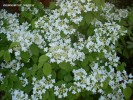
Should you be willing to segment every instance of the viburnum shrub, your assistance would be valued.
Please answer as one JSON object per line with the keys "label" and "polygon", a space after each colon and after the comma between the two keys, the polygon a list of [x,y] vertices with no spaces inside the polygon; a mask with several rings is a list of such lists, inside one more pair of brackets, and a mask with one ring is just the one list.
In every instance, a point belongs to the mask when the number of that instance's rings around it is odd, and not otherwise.
{"label": "viburnum shrub", "polygon": [[128,11],[125,9],[117,9],[114,5],[109,3],[105,3],[104,0],[56,0],[56,3],[52,2],[49,8],[43,8],[41,4],[39,3],[32,6],[26,6],[22,5],[20,14],[14,13],[16,14],[9,13],[5,10],[0,10],[0,64],[1,68],[0,73],[0,82],[1,80],[0,90],[4,92],[3,99],[10,100],[61,100],[75,100],[79,99],[90,100],[125,100],[123,99],[129,100],[132,93],[131,87],[133,83],[133,78],[132,74],[127,73],[124,68],[125,64],[120,62],[116,52],[117,42],[120,37],[124,35],[128,32],[125,27],[121,24],[123,20],[128,16]]}

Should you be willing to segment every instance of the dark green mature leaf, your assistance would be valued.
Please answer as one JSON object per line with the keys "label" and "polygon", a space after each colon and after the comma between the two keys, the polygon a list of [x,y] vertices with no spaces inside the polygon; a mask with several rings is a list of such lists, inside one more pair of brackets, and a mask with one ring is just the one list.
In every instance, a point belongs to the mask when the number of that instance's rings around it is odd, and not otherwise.
{"label": "dark green mature leaf", "polygon": [[30,46],[31,53],[36,56],[40,55],[39,54],[39,49],[37,45],[33,44]]}
{"label": "dark green mature leaf", "polygon": [[49,93],[50,97],[50,100],[56,100],[55,97],[53,89],[52,91],[51,89]]}
{"label": "dark green mature leaf", "polygon": [[106,94],[112,93],[112,88],[108,85],[106,89],[103,91],[105,91],[105,95]]}
{"label": "dark green mature leaf", "polygon": [[32,18],[32,14],[28,12],[25,11],[21,13],[23,17],[24,17],[29,20],[33,19]]}
{"label": "dark green mature leaf", "polygon": [[72,67],[69,63],[63,62],[59,64],[59,67],[64,70],[68,72],[70,72],[72,69]]}
{"label": "dark green mature leaf", "polygon": [[64,76],[64,80],[67,82],[70,82],[72,79],[72,77],[70,73]]}
{"label": "dark green mature leaf", "polygon": [[37,63],[38,61],[38,56],[33,56],[31,57],[34,63]]}
{"label": "dark green mature leaf", "polygon": [[11,60],[11,56],[9,52],[7,51],[5,51],[4,56],[4,60],[8,62],[9,61]]}
{"label": "dark green mature leaf", "polygon": [[26,93],[30,93],[33,88],[33,86],[29,84],[28,86],[27,84],[27,86],[23,88],[23,91]]}
{"label": "dark green mature leaf", "polygon": [[30,56],[28,52],[24,52],[22,51],[20,55],[23,61],[27,62],[29,60]]}
{"label": "dark green mature leaf", "polygon": [[34,76],[37,70],[38,70],[38,66],[35,64],[34,63],[32,70],[32,75]]}
{"label": "dark green mature leaf", "polygon": [[51,65],[48,63],[44,63],[43,70],[43,72],[47,77],[50,73],[51,75],[52,70]]}
{"label": "dark green mature leaf", "polygon": [[[49,95],[49,91],[46,91],[45,94],[42,95],[43,99],[44,100],[49,100],[50,96]],[[51,100],[51,99],[50,98],[50,100]]]}
{"label": "dark green mature leaf", "polygon": [[88,25],[90,25],[90,24],[94,18],[93,14],[90,12],[89,12],[85,14],[85,20]]}
{"label": "dark green mature leaf", "polygon": [[26,75],[26,77],[29,77],[31,74],[30,70],[28,70],[25,66],[24,71]]}
{"label": "dark green mature leaf", "polygon": [[0,52],[0,56],[1,58],[4,54],[4,50],[1,50]]}
{"label": "dark green mature leaf", "polygon": [[132,94],[132,89],[131,88],[127,86],[123,91],[124,97],[127,99],[125,100],[130,100],[130,98]]}
{"label": "dark green mature leaf", "polygon": [[87,66],[89,62],[89,58],[87,56],[81,63],[81,64],[83,67]]}
{"label": "dark green mature leaf", "polygon": [[63,70],[60,70],[57,74],[58,79],[63,80],[64,76],[68,73],[66,71],[62,69]]}

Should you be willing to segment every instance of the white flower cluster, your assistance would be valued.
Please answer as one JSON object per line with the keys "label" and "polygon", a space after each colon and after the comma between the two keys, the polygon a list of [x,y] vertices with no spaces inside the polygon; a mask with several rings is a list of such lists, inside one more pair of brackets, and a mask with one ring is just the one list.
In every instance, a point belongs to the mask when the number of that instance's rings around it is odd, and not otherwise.
{"label": "white flower cluster", "polygon": [[[90,74],[88,76],[85,70],[81,68],[82,69],[74,70],[73,69],[74,77],[74,81],[75,79],[74,85],[76,86],[71,86],[70,88],[70,92],[71,90],[73,94],[80,92],[83,90],[92,91],[94,94],[99,93],[103,95],[101,97],[100,100],[104,100],[108,99],[115,100],[124,100],[124,97],[122,92],[122,88],[126,88],[127,83],[132,83],[133,81],[132,79],[133,77],[131,74],[128,76],[125,70],[123,72],[117,71],[115,74],[114,68],[111,68],[109,73],[106,69],[105,66],[101,66],[97,64],[99,63],[93,63],[95,64],[91,64],[91,68],[92,70]],[[106,83],[108,87],[108,85],[109,83],[109,85],[113,91],[113,92],[106,95],[103,89],[104,88],[105,82],[109,82],[107,83]]]}
{"label": "white flower cluster", "polygon": [[109,3],[105,3],[105,7],[103,9],[103,14],[101,14],[102,16],[106,18],[106,20],[111,21],[118,21],[116,20],[121,21],[122,18],[126,18],[128,15],[128,10],[126,9],[119,9],[115,8],[115,6],[114,5]]}
{"label": "white flower cluster", "polygon": [[28,98],[28,94],[24,93],[25,92],[20,90],[14,89],[16,90],[11,90],[12,98],[12,100],[31,100],[29,99]]}
{"label": "white flower cluster", "polygon": [[[105,79],[108,77],[104,75],[108,72],[105,70],[102,69],[104,68],[98,68],[98,64],[96,63],[90,74],[91,75],[87,75],[86,71],[83,69],[82,68],[77,70],[73,70],[74,76],[74,81],[75,79],[74,85],[76,85],[79,93],[80,92],[83,90],[92,91],[95,95],[95,93],[99,93],[98,92],[103,94],[103,89],[102,91],[103,84],[102,84],[105,80]],[[77,93],[76,90],[75,93]]]}
{"label": "white flower cluster", "polygon": [[5,10],[1,10],[0,13],[0,22],[3,23],[4,23],[5,20],[7,25],[6,26],[2,24],[0,26],[0,34],[3,33],[7,35],[7,39],[10,41],[19,43],[14,47],[9,49],[10,54],[11,53],[15,52],[14,53],[16,57],[17,58],[21,59],[20,56],[20,52],[23,51],[24,51],[24,52],[29,50],[30,45],[34,43],[37,44],[38,47],[42,49],[44,48],[46,44],[43,38],[39,33],[40,32],[36,30],[30,31],[29,28],[31,25],[26,22],[24,23],[21,24],[23,25],[20,25],[17,17],[18,17],[15,13],[14,15],[9,13],[8,14]]}
{"label": "white flower cluster", "polygon": [[68,90],[69,89],[67,89],[65,84],[62,84],[61,87],[55,86],[54,87],[54,93],[58,98],[62,98],[67,96]]}
{"label": "white flower cluster", "polygon": [[45,94],[46,90],[53,88],[55,86],[53,84],[55,83],[55,79],[52,79],[51,76],[50,74],[46,79],[43,75],[42,79],[38,80],[37,80],[34,76],[32,80],[34,81],[32,83],[33,87],[33,94],[31,95],[31,99],[34,100],[38,100],[42,99],[42,94]]}
{"label": "white flower cluster", "polygon": [[27,11],[25,12],[32,12],[32,15],[36,15],[38,13],[38,9],[34,7],[32,7],[32,5],[27,6],[23,5],[21,7],[21,11],[23,12]]}
{"label": "white flower cluster", "polygon": [[25,78],[25,72],[24,74],[23,72],[21,77],[19,77],[19,79],[22,83],[23,85],[21,86],[26,87],[24,86],[28,85],[28,80],[29,79]]}
{"label": "white flower cluster", "polygon": [[75,0],[77,1],[73,0],[62,0],[64,1],[60,0],[57,0],[56,5],[60,7],[59,11],[58,9],[58,14],[59,12],[61,16],[62,16],[66,15],[70,17],[70,21],[71,21],[76,24],[79,24],[83,19],[82,15],[81,14],[82,12],[86,12],[84,13],[88,12],[95,11],[93,12],[98,11],[98,8],[95,3],[91,2],[94,0]]}
{"label": "white flower cluster", "polygon": [[104,24],[101,22],[95,19],[92,23],[92,26],[93,24],[96,28],[94,30],[94,34],[93,36],[89,36],[87,40],[86,41],[86,48],[87,48],[89,52],[99,52],[103,51],[102,52],[106,51],[105,47],[109,47],[109,48],[114,45],[114,47],[117,40],[118,40],[120,36],[124,35],[124,34],[128,32],[126,31],[121,29],[121,26],[114,22],[105,22]]}
{"label": "white flower cluster", "polygon": [[[19,26],[19,21],[17,17],[19,16],[15,13],[15,14],[8,13],[6,10],[2,9],[1,11],[0,9],[0,35],[2,33],[6,34],[8,30],[9,32],[8,33],[10,33],[10,31],[14,30],[17,29],[15,28]],[[4,27],[6,24],[6,28]]]}
{"label": "white flower cluster", "polygon": [[[41,31],[43,35],[44,33],[44,37],[49,43],[50,44],[46,44],[50,47],[48,48],[44,48],[44,52],[48,52],[46,54],[50,59],[51,57],[50,62],[55,62],[59,63],[64,61],[69,62],[73,65],[75,60],[79,60],[84,61],[82,60],[86,57],[85,56],[83,52],[82,53],[80,49],[74,48],[70,45],[72,45],[71,41],[71,37],[69,37],[73,34],[76,35],[76,31],[73,27],[72,25],[68,26],[69,20],[67,19],[62,19],[57,17],[58,15],[58,13],[54,12],[54,14],[49,17],[45,16],[41,17],[36,23],[35,21],[35,27],[37,28],[41,28]],[[73,44],[76,48],[76,44],[77,43]],[[84,48],[81,46],[79,46],[79,48]],[[54,23],[56,24],[53,24]]]}
{"label": "white flower cluster", "polygon": [[22,63],[18,60],[12,60],[12,61],[5,63],[7,62],[2,62],[0,65],[2,69],[6,69],[4,68],[9,69],[10,69],[10,72],[13,73],[16,71],[17,71],[24,66],[24,63]]}

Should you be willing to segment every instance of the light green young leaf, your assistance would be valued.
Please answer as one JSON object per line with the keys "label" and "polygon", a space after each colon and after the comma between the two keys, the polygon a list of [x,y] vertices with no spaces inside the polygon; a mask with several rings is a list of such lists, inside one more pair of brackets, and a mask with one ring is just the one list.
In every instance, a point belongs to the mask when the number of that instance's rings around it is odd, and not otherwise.
{"label": "light green young leaf", "polygon": [[42,55],[41,57],[40,55],[39,62],[44,62],[48,61],[48,57],[46,55]]}
{"label": "light green young leaf", "polygon": [[103,83],[103,89],[107,89],[109,81],[110,81],[110,80],[109,76]]}
{"label": "light green young leaf", "polygon": [[51,2],[49,8],[52,10],[56,7],[55,2]]}
{"label": "light green young leaf", "polygon": [[50,73],[51,75],[52,70],[51,65],[48,63],[44,63],[43,70],[43,72],[47,77]]}
{"label": "light green young leaf", "polygon": [[17,42],[12,42],[10,46],[10,48],[12,48],[19,45],[19,43]]}
{"label": "light green young leaf", "polygon": [[8,62],[9,61],[11,60],[11,56],[9,52],[7,51],[5,51],[4,56],[4,60]]}
{"label": "light green young leaf", "polygon": [[38,64],[38,68],[41,68],[43,66],[44,62],[39,62]]}

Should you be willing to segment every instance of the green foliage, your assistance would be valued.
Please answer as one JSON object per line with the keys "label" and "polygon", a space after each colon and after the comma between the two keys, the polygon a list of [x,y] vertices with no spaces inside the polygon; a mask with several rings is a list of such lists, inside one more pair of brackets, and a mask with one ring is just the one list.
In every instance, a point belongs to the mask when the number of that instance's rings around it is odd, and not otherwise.
{"label": "green foliage", "polygon": [[30,46],[31,53],[36,56],[40,55],[39,54],[39,47],[38,49],[37,45],[33,44]]}
{"label": "green foliage", "polygon": [[49,8],[52,10],[55,9],[56,5],[55,6],[55,2],[50,2]]}
{"label": "green foliage", "polygon": [[103,85],[103,89],[107,89],[110,79],[109,77],[104,81]]}
{"label": "green foliage", "polygon": [[44,63],[43,70],[43,72],[47,77],[50,73],[51,75],[52,70],[51,65],[48,63]]}
{"label": "green foliage", "polygon": [[3,56],[4,60],[7,62],[11,60],[11,56],[9,52],[7,51],[6,50]]}
{"label": "green foliage", "polygon": [[59,67],[64,70],[68,72],[72,71],[72,67],[69,63],[63,62],[59,64]]}
{"label": "green foliage", "polygon": [[0,52],[0,56],[1,58],[4,54],[4,50],[1,50]]}
{"label": "green foliage", "polygon": [[132,95],[132,89],[131,88],[127,86],[123,91],[123,93],[125,97],[126,100],[130,100],[130,96]]}
{"label": "green foliage", "polygon": [[24,52],[22,51],[20,55],[21,55],[21,57],[24,62],[28,62],[29,58],[30,58],[30,54],[28,52]]}
{"label": "green foliage", "polygon": [[39,58],[39,63],[48,61],[48,57],[45,55],[41,55]]}
{"label": "green foliage", "polygon": [[93,14],[90,12],[89,12],[85,14],[85,20],[88,25],[90,25],[90,24],[94,18]]}

